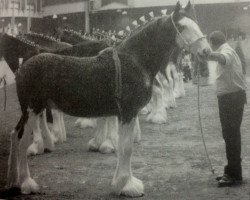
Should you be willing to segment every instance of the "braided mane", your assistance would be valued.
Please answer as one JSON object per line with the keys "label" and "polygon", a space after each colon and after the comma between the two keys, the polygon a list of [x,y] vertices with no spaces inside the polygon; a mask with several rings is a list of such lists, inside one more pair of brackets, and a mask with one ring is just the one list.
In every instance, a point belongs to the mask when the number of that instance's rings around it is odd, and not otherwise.
{"label": "braided mane", "polygon": [[41,33],[29,32],[31,33],[28,33],[25,35],[30,36],[44,39],[48,41],[57,42],[61,42],[59,41],[61,40],[49,35],[45,35]]}
{"label": "braided mane", "polygon": [[63,31],[67,33],[71,33],[70,34],[76,35],[81,38],[85,40],[88,39],[86,40],[91,40],[91,38],[87,37],[87,36],[82,34],[81,32],[73,30],[74,29],[64,29]]}
{"label": "braided mane", "polygon": [[28,40],[28,39],[21,36],[22,35],[17,35],[19,36],[16,36],[16,39],[22,42],[23,43],[24,43],[32,47],[38,47],[40,46],[35,43],[35,42]]}

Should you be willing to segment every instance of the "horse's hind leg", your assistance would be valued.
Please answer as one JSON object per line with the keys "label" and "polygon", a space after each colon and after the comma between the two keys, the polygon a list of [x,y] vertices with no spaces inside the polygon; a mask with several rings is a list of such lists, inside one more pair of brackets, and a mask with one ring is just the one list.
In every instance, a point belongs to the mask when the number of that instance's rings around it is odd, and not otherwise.
{"label": "horse's hind leg", "polygon": [[[20,180],[21,192],[24,194],[28,194],[38,192],[39,188],[39,187],[35,181],[31,178],[28,164],[27,159],[27,150],[29,146],[30,143],[29,142],[30,140],[29,135],[27,130],[25,134],[24,134],[20,143],[20,150],[19,154],[20,158],[20,162],[19,166],[20,174],[19,173]],[[30,112],[30,118],[29,122],[34,132],[41,132],[40,127],[40,114],[35,114],[34,112]]]}
{"label": "horse's hind leg", "polygon": [[54,139],[52,134],[48,127],[47,118],[47,111],[43,111],[42,118],[42,127],[44,139],[44,150],[48,152],[50,152],[54,150]]}
{"label": "horse's hind leg", "polygon": [[[21,188],[22,193],[26,194],[34,192],[37,192],[39,188],[35,181],[31,178],[27,161],[27,149],[30,143],[31,135],[29,131],[24,131],[24,127],[28,120],[29,116],[28,112],[24,111],[23,114],[16,127],[11,133],[11,148],[9,158],[9,164],[7,180],[7,187],[16,187]],[[38,115],[33,114],[32,117],[34,119],[33,126],[32,125],[33,130],[39,130],[40,128],[40,123],[39,125],[40,120],[40,116]]]}
{"label": "horse's hind leg", "polygon": [[23,112],[23,113],[16,127],[15,128],[11,133],[11,141],[9,158],[8,163],[7,183],[6,186],[8,188],[15,187],[19,187],[20,183],[19,182],[19,147],[20,141],[23,135],[24,129],[24,127],[28,120],[28,112]]}
{"label": "horse's hind leg", "polygon": [[106,117],[106,121],[104,129],[107,133],[105,140],[102,143],[99,149],[101,153],[112,153],[117,149],[118,137],[118,118],[115,116],[111,116],[113,117]]}
{"label": "horse's hind leg", "polygon": [[114,193],[132,197],[138,197],[143,195],[144,193],[144,187],[142,181],[134,177],[132,173],[131,166],[131,157],[133,149],[134,138],[133,135],[133,131],[135,124],[135,119],[134,119],[128,124],[126,124],[120,125],[119,137],[118,142],[118,150],[117,154],[118,158],[116,171],[113,178],[112,185]]}

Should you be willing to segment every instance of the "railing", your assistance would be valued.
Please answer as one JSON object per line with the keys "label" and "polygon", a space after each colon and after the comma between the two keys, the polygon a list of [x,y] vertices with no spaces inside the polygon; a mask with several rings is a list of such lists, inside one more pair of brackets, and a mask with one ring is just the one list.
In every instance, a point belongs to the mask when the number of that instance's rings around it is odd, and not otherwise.
{"label": "railing", "polygon": [[[14,12],[14,16],[17,17],[28,17],[29,15],[29,10],[15,10]],[[11,9],[3,9],[1,10],[0,11],[0,17],[12,17],[13,15],[13,10]],[[30,15],[32,18],[36,17],[34,18],[38,18],[42,17],[42,13],[40,12],[34,12],[34,10],[32,10],[30,11]]]}

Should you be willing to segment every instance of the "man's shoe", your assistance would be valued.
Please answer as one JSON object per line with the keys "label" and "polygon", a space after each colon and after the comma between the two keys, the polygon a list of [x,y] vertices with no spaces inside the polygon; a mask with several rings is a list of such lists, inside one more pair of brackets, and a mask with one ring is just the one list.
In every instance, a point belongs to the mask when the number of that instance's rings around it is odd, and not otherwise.
{"label": "man's shoe", "polygon": [[[220,181],[224,176],[230,176],[226,174],[225,174],[221,176],[217,176],[216,179],[216,181]],[[233,178],[237,181],[242,181],[242,178]]]}
{"label": "man's shoe", "polygon": [[216,181],[220,181],[223,177],[225,175],[221,176],[217,176],[216,178]]}
{"label": "man's shoe", "polygon": [[219,179],[221,180],[218,180],[218,187],[228,187],[236,185],[238,185],[242,184],[242,180],[237,180],[225,174],[226,175],[222,175],[224,176]]}

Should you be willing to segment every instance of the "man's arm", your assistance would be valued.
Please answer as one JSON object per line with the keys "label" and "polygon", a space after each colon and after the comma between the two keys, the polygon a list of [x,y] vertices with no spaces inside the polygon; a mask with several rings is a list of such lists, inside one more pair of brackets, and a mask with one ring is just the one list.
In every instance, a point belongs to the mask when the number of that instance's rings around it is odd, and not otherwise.
{"label": "man's arm", "polygon": [[210,50],[207,51],[202,53],[204,54],[202,55],[198,53],[197,56],[199,60],[205,60],[209,61],[209,60],[213,61],[217,61],[218,62],[222,65],[225,65],[226,63],[226,57],[222,54],[218,52],[213,52]]}
{"label": "man's arm", "polygon": [[207,57],[208,60],[216,61],[222,65],[225,65],[226,63],[226,59],[224,55],[220,53],[216,52],[211,52]]}

